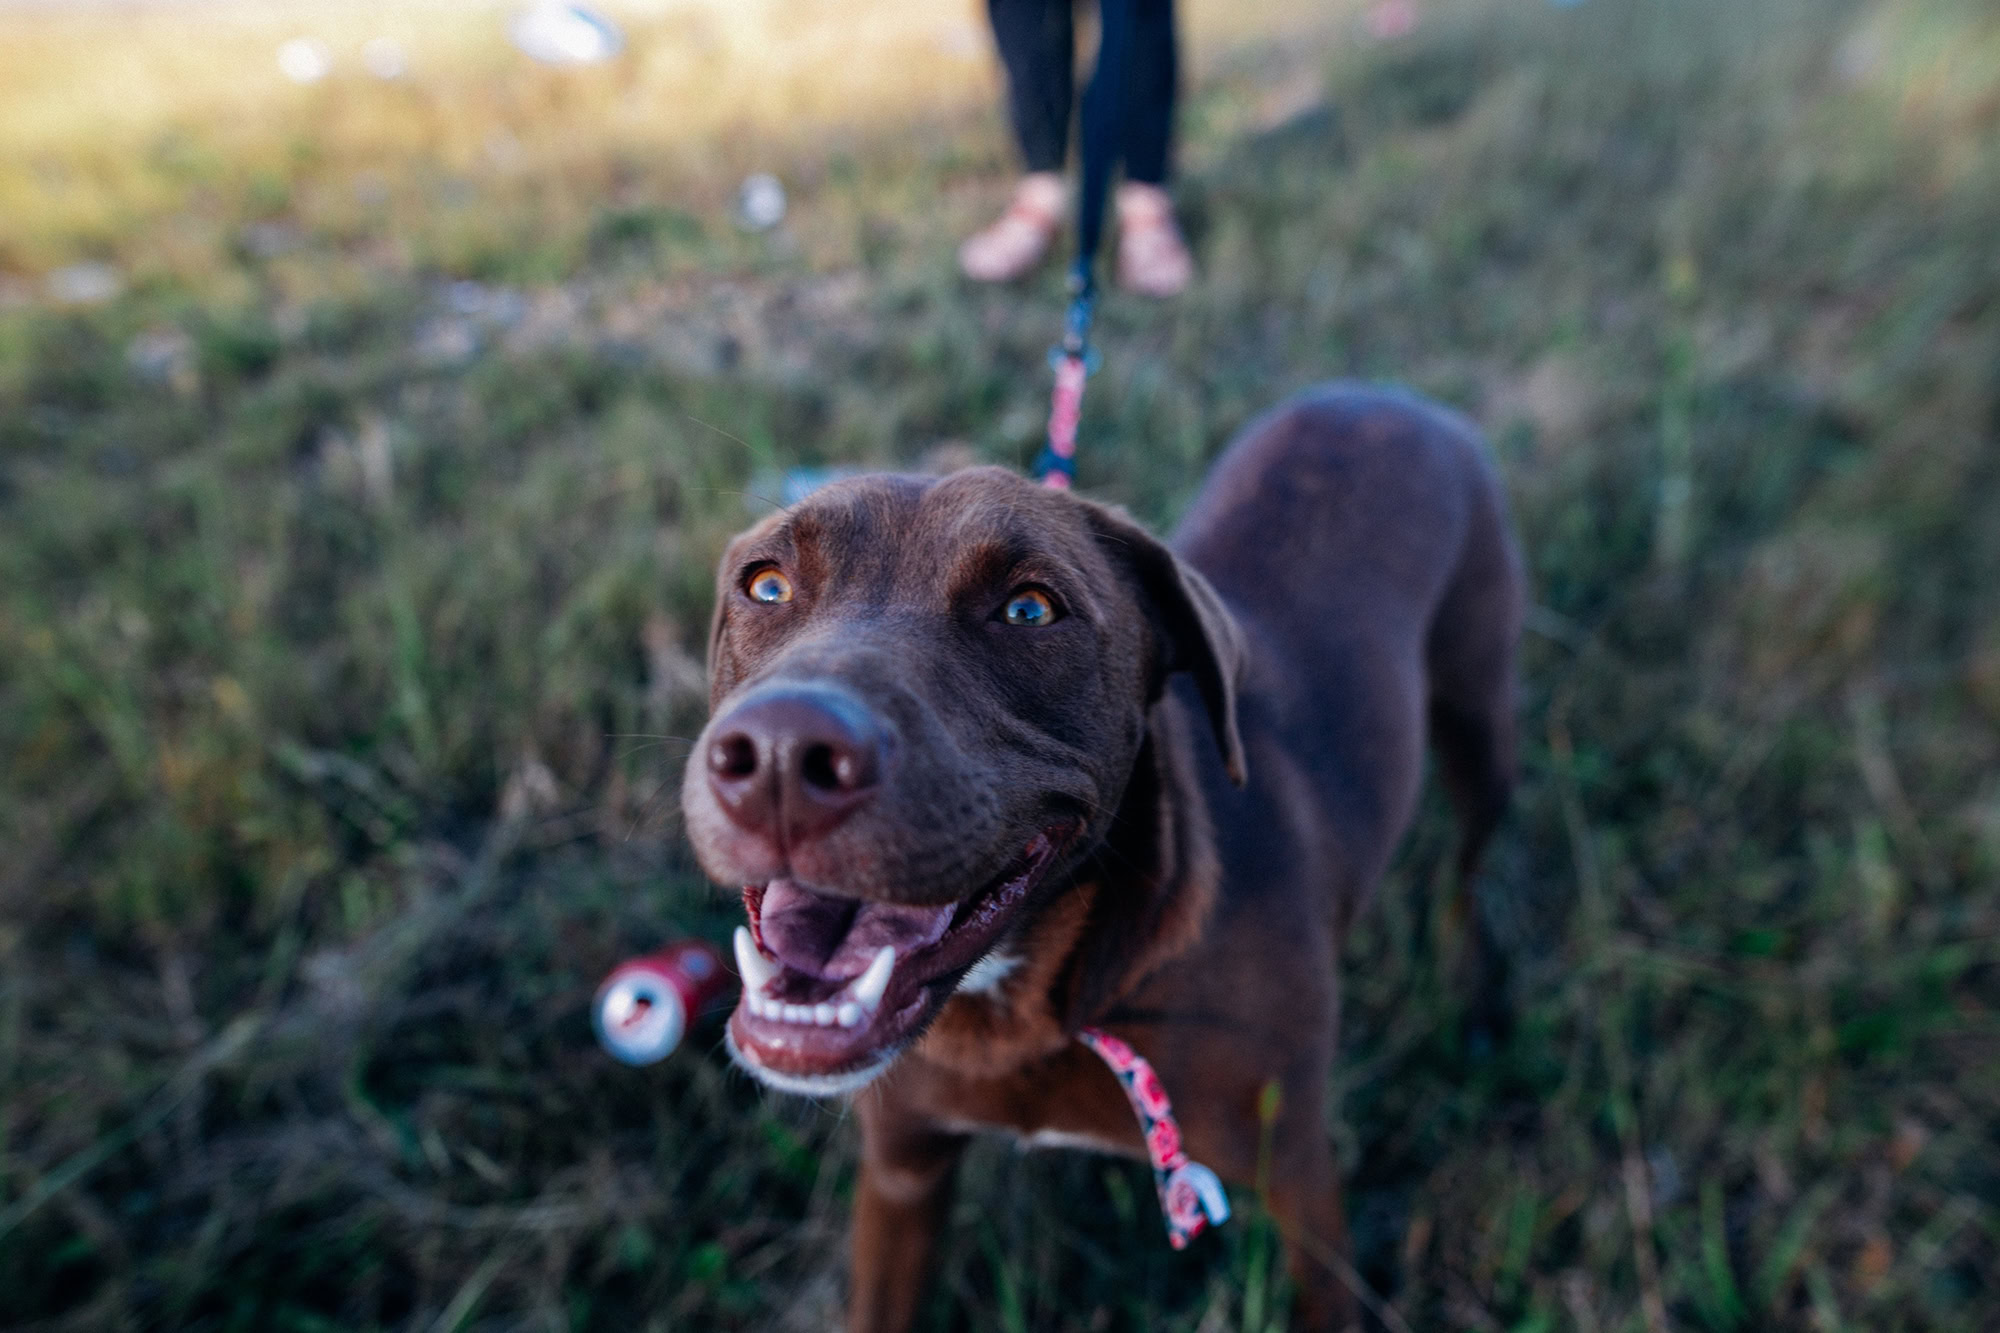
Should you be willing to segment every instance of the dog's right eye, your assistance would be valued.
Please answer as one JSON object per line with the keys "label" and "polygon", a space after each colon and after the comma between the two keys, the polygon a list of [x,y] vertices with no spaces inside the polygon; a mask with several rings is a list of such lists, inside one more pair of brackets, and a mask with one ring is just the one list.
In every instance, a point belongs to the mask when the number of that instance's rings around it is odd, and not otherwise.
{"label": "dog's right eye", "polygon": [[752,573],[745,584],[746,594],[754,601],[767,604],[779,604],[791,601],[793,597],[793,588],[788,578],[776,568],[767,566]]}
{"label": "dog's right eye", "polygon": [[1052,623],[1059,617],[1056,607],[1050,595],[1037,588],[1027,587],[1014,592],[1002,609],[1001,618],[1005,624],[1024,627],[1042,627]]}

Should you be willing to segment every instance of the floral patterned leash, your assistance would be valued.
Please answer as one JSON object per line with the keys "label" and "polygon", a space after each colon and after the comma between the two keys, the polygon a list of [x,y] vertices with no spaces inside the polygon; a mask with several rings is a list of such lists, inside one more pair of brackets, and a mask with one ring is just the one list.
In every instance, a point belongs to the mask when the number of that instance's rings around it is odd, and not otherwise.
{"label": "floral patterned leash", "polygon": [[1078,1034],[1079,1040],[1110,1067],[1137,1116],[1150,1159],[1172,1249],[1180,1250],[1210,1225],[1221,1225],[1231,1214],[1224,1188],[1213,1170],[1187,1157],[1169,1099],[1152,1065],[1123,1041],[1098,1028],[1085,1027]]}
{"label": "floral patterned leash", "polygon": [[1096,68],[1083,96],[1080,115],[1081,177],[1079,192],[1078,251],[1067,280],[1070,297],[1063,338],[1049,353],[1055,379],[1046,443],[1034,467],[1034,475],[1045,486],[1060,490],[1074,486],[1076,437],[1085,382],[1098,360],[1088,341],[1096,297],[1095,266],[1112,174],[1115,168],[1125,104],[1126,72],[1135,24],[1136,0],[1100,0]]}

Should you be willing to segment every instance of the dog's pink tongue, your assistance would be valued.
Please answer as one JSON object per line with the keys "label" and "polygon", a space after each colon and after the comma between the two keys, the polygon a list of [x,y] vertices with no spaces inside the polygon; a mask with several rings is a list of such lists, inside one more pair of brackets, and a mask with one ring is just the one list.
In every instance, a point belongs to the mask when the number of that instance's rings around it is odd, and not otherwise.
{"label": "dog's pink tongue", "polygon": [[759,911],[760,931],[765,947],[789,968],[828,979],[845,980],[863,972],[884,945],[894,945],[900,957],[937,941],[947,929],[955,906],[924,907],[886,904],[821,895],[782,878],[767,885]]}

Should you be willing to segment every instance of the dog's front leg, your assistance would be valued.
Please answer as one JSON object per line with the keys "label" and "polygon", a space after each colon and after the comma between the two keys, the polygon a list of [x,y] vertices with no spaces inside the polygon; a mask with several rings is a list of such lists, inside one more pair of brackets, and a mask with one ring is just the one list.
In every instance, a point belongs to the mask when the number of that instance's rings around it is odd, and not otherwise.
{"label": "dog's front leg", "polygon": [[856,1101],[862,1136],[862,1158],[852,1218],[849,1326],[851,1333],[903,1333],[913,1327],[939,1232],[945,1224],[953,1175],[967,1141],[965,1136],[943,1132],[884,1097],[864,1095]]}
{"label": "dog's front leg", "polygon": [[1301,1333],[1360,1333],[1360,1307],[1343,1270],[1350,1247],[1338,1174],[1329,1170],[1275,1186],[1269,1204],[1286,1243],[1288,1266],[1293,1285],[1293,1327]]}
{"label": "dog's front leg", "polygon": [[1299,1333],[1360,1333],[1360,1307],[1349,1282],[1351,1249],[1339,1170],[1324,1132],[1323,1103],[1316,1084],[1288,1088],[1283,1104],[1285,1112],[1277,1127],[1267,1204],[1284,1240],[1293,1288],[1292,1329]]}

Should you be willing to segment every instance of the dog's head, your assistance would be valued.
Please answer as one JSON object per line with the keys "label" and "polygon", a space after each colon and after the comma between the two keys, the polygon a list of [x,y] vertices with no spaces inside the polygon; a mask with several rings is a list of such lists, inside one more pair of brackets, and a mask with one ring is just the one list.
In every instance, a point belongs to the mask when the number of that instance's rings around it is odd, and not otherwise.
{"label": "dog's head", "polygon": [[1243,658],[1240,634],[1207,582],[1121,513],[1034,485],[1001,468],[975,468],[943,478],[874,475],[828,486],[735,538],[721,561],[710,646],[711,716],[688,763],[681,795],[689,833],[701,865],[717,881],[742,888],[749,921],[736,938],[745,994],[729,1024],[738,1061],[770,1085],[811,1095],[859,1088],[913,1041],[994,944],[1035,916],[1079,859],[1104,838],[1147,735],[1148,715],[1172,672],[1192,672],[1229,772],[1241,776],[1234,693]]}

